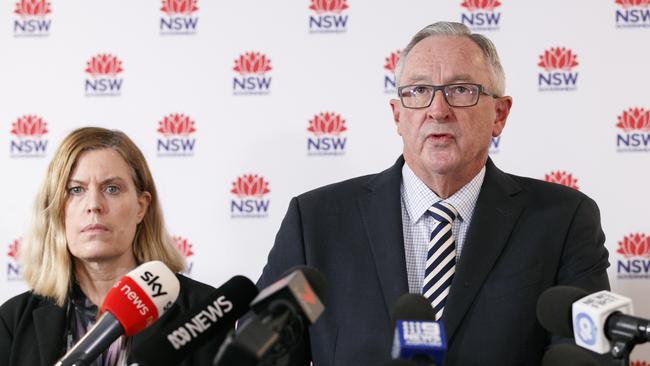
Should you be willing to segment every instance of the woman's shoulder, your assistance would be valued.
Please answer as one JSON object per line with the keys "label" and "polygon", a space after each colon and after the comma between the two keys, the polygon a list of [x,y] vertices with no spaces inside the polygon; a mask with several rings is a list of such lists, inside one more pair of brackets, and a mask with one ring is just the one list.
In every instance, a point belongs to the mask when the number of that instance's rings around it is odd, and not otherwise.
{"label": "woman's shoulder", "polygon": [[10,318],[19,318],[21,313],[22,314],[27,311],[31,312],[34,309],[44,305],[52,305],[53,303],[51,300],[39,295],[35,294],[30,290],[15,296],[4,302],[0,308],[0,317],[6,320]]}

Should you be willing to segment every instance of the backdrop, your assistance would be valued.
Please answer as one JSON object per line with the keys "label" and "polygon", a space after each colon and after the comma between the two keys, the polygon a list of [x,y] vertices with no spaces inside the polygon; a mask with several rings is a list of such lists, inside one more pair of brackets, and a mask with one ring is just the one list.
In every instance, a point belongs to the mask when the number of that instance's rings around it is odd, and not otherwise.
{"label": "backdrop", "polygon": [[[152,168],[161,197],[168,229],[189,261],[191,277],[218,286],[236,273],[257,279],[291,197],[309,189],[359,175],[379,172],[392,164],[402,150],[387,100],[395,96],[394,65],[411,35],[426,25],[440,20],[460,21],[495,41],[507,75],[507,92],[515,101],[504,134],[493,141],[490,153],[497,165],[506,171],[568,185],[593,197],[600,206],[610,257],[609,275],[615,292],[632,297],[637,315],[650,317],[650,234],[648,181],[650,177],[650,74],[647,70],[650,53],[650,9],[647,0],[552,0],[542,1],[480,0],[249,0],[227,1],[158,0],[138,1],[6,0],[0,4],[0,166],[2,173],[0,224],[1,302],[25,290],[15,256],[29,221],[32,202],[47,165],[62,138],[75,127],[93,125],[123,130],[140,146]],[[639,347],[633,358],[641,364],[650,360],[650,347]]]}

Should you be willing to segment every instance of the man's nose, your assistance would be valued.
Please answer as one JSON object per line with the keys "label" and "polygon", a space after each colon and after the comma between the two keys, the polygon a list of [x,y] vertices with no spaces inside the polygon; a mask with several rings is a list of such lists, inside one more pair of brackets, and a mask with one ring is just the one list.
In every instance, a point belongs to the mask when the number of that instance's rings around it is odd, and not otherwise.
{"label": "man's nose", "polygon": [[444,119],[448,116],[450,111],[450,107],[445,98],[443,90],[436,90],[433,95],[433,99],[430,106],[427,108],[427,112],[431,117],[433,119],[437,120]]}

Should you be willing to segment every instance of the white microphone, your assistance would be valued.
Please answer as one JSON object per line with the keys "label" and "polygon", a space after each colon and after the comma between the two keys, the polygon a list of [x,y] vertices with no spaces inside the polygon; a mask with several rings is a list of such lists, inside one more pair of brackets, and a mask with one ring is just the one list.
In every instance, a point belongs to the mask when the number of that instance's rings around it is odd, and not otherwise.
{"label": "white microphone", "polygon": [[611,341],[606,335],[609,328],[608,323],[609,318],[613,313],[633,314],[632,299],[607,291],[600,291],[584,297],[572,304],[572,313],[574,336],[576,344],[581,347],[602,354],[609,353],[612,347]]}

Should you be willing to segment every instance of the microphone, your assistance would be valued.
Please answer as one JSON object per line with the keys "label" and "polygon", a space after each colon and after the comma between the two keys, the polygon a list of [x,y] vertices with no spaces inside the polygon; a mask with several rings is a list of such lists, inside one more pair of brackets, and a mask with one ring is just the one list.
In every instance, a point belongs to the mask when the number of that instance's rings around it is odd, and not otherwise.
{"label": "microphone", "polygon": [[89,365],[121,335],[131,336],[143,330],[154,322],[171,306],[178,296],[180,284],[178,280],[165,264],[159,261],[149,261],[132,270],[119,280],[107,294],[101,308],[102,315],[97,322],[54,366],[78,366]]}
{"label": "microphone", "polygon": [[568,337],[574,337],[576,344],[582,347],[601,354],[610,353],[616,359],[627,358],[635,345],[647,342],[650,338],[650,321],[629,315],[633,312],[631,299],[608,291],[602,291],[590,294],[579,288],[564,286],[557,286],[546,290],[539,298],[537,306],[537,315],[540,322],[549,332]]}
{"label": "microphone", "polygon": [[141,365],[177,365],[206,343],[216,339],[221,343],[228,333],[235,325],[236,320],[249,310],[249,304],[258,293],[256,286],[252,281],[243,276],[235,276],[215,290],[197,305],[187,312],[172,320],[162,329],[139,346],[133,350],[133,360]]}
{"label": "microphone", "polygon": [[441,323],[435,322],[435,313],[429,301],[420,294],[405,294],[400,298],[395,306],[392,318],[395,329],[392,356],[395,359],[411,360],[417,364],[434,365],[442,365],[446,348],[446,338]]}
{"label": "microphone", "polygon": [[546,352],[542,360],[542,366],[599,366],[600,364],[588,351],[573,344],[559,344],[550,347]]}
{"label": "microphone", "polygon": [[293,267],[292,272],[261,291],[251,304],[253,314],[240,325],[237,330],[231,333],[223,344],[216,356],[213,365],[218,366],[279,365],[288,364],[291,352],[302,338],[304,332],[308,324],[312,324],[317,320],[324,310],[326,282],[322,274],[315,269],[305,266]]}

